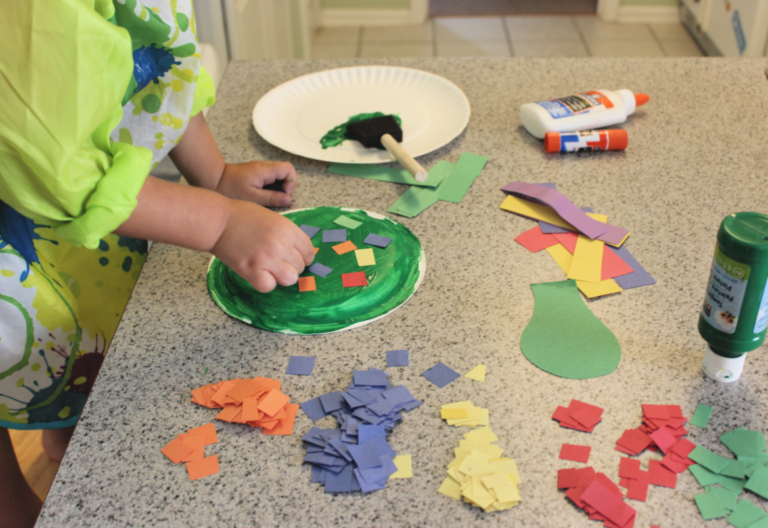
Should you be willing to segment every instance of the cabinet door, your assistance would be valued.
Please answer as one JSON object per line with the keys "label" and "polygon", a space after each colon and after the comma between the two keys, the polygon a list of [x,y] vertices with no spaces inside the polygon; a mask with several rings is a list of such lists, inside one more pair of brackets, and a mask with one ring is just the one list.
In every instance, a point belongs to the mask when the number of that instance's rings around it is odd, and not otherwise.
{"label": "cabinet door", "polygon": [[305,0],[223,0],[231,60],[304,58],[308,56],[307,47],[309,43],[309,2]]}
{"label": "cabinet door", "polygon": [[724,56],[735,57],[741,56],[748,57],[762,56],[765,49],[768,32],[768,0],[713,0],[707,21],[704,27],[704,31]]}

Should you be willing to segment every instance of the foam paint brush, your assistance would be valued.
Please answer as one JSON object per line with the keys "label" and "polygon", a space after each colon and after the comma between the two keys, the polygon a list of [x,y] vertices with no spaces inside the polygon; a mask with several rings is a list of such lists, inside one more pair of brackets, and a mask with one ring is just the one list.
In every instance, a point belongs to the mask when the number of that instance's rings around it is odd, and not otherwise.
{"label": "foam paint brush", "polygon": [[427,181],[427,171],[411,156],[404,150],[400,143],[403,136],[402,129],[392,115],[388,115],[359,121],[348,125],[348,134],[367,148],[385,148],[397,160],[399,164],[420,182]]}

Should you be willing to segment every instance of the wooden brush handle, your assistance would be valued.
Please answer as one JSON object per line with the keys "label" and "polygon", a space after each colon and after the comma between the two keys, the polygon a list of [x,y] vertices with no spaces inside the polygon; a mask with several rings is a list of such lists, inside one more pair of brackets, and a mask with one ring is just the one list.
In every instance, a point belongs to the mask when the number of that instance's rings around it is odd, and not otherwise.
{"label": "wooden brush handle", "polygon": [[395,139],[389,134],[385,134],[381,136],[381,143],[393,157],[397,160],[399,164],[411,174],[417,181],[422,182],[426,181],[427,177],[427,172],[413,157],[409,155]]}

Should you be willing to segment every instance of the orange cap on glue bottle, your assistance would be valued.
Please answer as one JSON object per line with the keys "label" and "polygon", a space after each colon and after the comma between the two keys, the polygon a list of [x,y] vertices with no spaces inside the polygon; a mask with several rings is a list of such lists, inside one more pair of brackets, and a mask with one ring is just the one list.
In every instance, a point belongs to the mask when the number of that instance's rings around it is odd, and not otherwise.
{"label": "orange cap on glue bottle", "polygon": [[620,129],[606,129],[602,130],[597,130],[570,132],[545,132],[545,151],[549,153],[558,152],[588,152],[612,150],[623,150],[627,148],[628,142],[628,134],[626,130]]}

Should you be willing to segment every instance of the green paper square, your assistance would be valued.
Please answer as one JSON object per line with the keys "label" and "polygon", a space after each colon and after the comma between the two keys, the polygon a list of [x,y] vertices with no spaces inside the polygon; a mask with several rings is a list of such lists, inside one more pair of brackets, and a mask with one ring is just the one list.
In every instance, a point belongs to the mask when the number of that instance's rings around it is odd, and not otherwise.
{"label": "green paper square", "polygon": [[727,459],[716,454],[702,446],[697,446],[687,457],[713,472],[718,474],[730,463],[731,459]]}
{"label": "green paper square", "polygon": [[719,438],[722,443],[726,445],[731,452],[738,456],[756,456],[765,451],[765,441],[764,437],[761,433],[754,431],[750,431],[740,427],[730,432],[723,435]]}
{"label": "green paper square", "polygon": [[768,528],[768,516],[766,516],[753,523],[749,525],[749,528]]}
{"label": "green paper square", "polygon": [[721,517],[728,515],[728,511],[720,504],[718,497],[715,493],[705,493],[694,496],[694,498],[697,506],[702,516],[703,520],[708,520]]}
{"label": "green paper square", "polygon": [[739,528],[747,528],[758,520],[768,517],[768,515],[764,511],[747,500],[742,500],[737,503],[736,508],[727,519],[727,522]]}
{"label": "green paper square", "polygon": [[741,493],[743,490],[746,483],[746,479],[738,479],[730,477],[723,475],[717,475],[718,478],[717,483],[725,488],[737,493]]}
{"label": "green paper square", "polygon": [[362,225],[362,222],[356,221],[345,216],[342,215],[334,220],[334,223],[353,230]]}
{"label": "green paper square", "polygon": [[721,469],[720,475],[728,476],[739,479],[744,479],[746,472],[746,467],[743,461],[736,460],[732,460],[729,464],[728,463],[722,471]]}
{"label": "green paper square", "polygon": [[706,428],[709,420],[712,413],[712,407],[699,403],[694,414],[690,421],[690,424],[700,428]]}
{"label": "green paper square", "polygon": [[732,491],[727,489],[716,487],[711,487],[711,492],[716,494],[721,505],[726,509],[731,511],[735,509],[737,504],[738,498],[738,493]]}
{"label": "green paper square", "polygon": [[768,498],[768,469],[762,466],[760,466],[755,468],[754,472],[747,482],[745,486],[746,489],[751,491],[764,498]]}
{"label": "green paper square", "polygon": [[451,172],[439,186],[440,191],[439,196],[439,200],[455,203],[459,203],[465,195],[488,161],[487,157],[482,156],[470,153],[463,153]]}
{"label": "green paper square", "polygon": [[699,465],[693,465],[688,468],[701,486],[706,486],[719,483],[719,478],[720,476]]}

